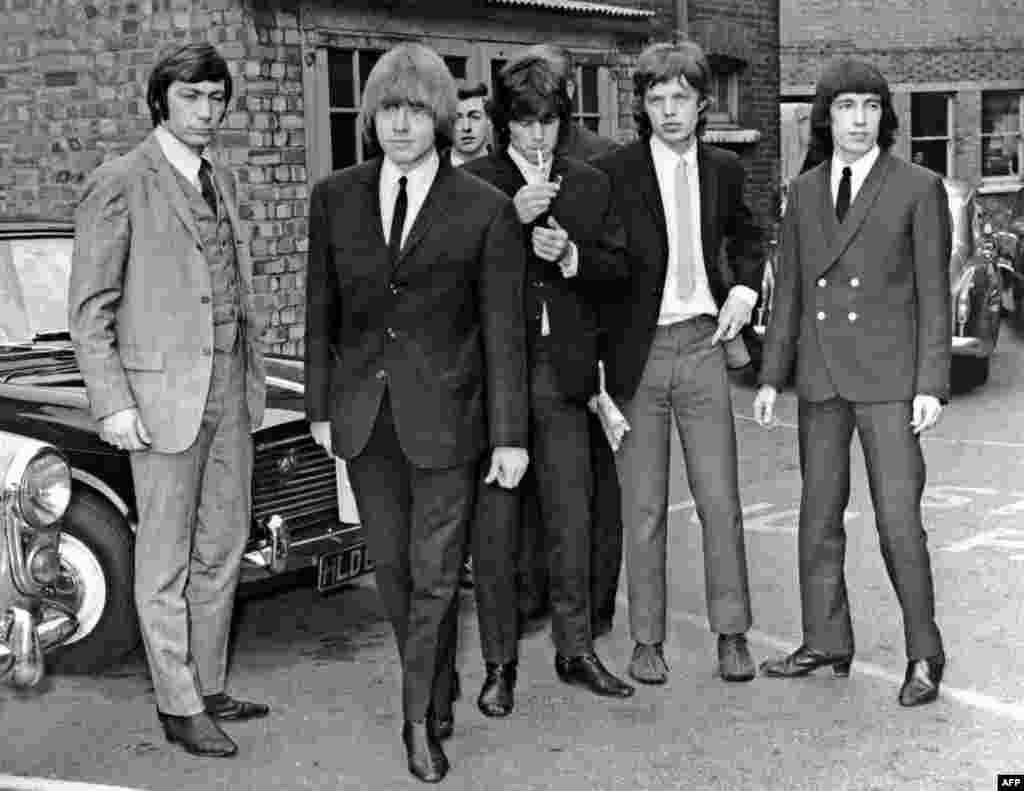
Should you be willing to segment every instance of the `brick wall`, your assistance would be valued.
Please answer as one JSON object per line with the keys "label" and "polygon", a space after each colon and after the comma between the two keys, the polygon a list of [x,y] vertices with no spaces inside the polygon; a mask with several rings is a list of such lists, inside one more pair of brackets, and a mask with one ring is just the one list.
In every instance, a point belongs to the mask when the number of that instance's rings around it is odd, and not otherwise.
{"label": "brick wall", "polygon": [[[240,180],[240,211],[250,233],[258,305],[270,318],[267,340],[274,351],[299,355],[304,324],[306,225],[309,174],[307,170],[308,116],[303,104],[302,45],[316,44],[316,36],[299,26],[298,1],[285,0],[0,0],[0,218],[35,217],[71,219],[84,178],[102,161],[124,153],[146,136],[152,127],[145,101],[145,82],[159,52],[167,43],[203,40],[215,44],[227,60],[236,86],[219,139],[219,156],[235,168]],[[695,38],[711,51],[741,54],[748,61],[740,100],[742,124],[762,132],[761,143],[737,147],[748,167],[750,200],[762,223],[771,222],[777,170],[777,9],[775,0],[691,0],[689,11]],[[619,50],[605,61],[617,78],[621,139],[631,138],[632,69],[643,42],[634,35],[621,37]],[[621,3],[656,10],[655,37],[670,38],[674,23],[673,0],[616,0]],[[376,9],[376,2],[324,0],[320,9]],[[417,3],[415,13],[428,15],[436,9],[428,3]],[[488,14],[484,14],[467,24],[487,25]],[[399,10],[393,20],[401,26]]]}

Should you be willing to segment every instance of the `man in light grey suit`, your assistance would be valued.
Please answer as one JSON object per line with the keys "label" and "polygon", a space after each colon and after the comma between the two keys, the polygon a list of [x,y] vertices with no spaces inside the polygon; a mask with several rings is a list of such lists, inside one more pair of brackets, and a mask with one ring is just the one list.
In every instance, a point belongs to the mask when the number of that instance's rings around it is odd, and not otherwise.
{"label": "man in light grey suit", "polygon": [[241,559],[249,531],[252,464],[251,428],[261,421],[265,398],[264,367],[258,340],[262,330],[251,302],[252,266],[238,217],[236,187],[231,171],[212,163],[206,153],[231,98],[232,83],[226,62],[211,45],[177,46],[158,61],[149,79],[147,100],[156,130],[128,154],[102,165],[90,177],[78,208],[69,298],[69,326],[95,418],[104,441],[130,452],[139,518],[135,549],[135,596],[160,719],[168,739],[196,755],[230,756],[238,749],[214,720],[244,720],[267,715],[268,706],[238,700],[225,694],[228,634]]}

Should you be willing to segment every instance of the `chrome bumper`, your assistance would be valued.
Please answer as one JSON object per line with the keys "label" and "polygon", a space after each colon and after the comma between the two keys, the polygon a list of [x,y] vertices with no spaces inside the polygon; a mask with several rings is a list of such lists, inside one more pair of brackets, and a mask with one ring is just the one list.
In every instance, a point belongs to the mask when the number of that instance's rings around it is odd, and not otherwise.
{"label": "chrome bumper", "polygon": [[954,355],[977,357],[987,357],[993,352],[993,344],[978,337],[968,336],[952,336],[952,351]]}
{"label": "chrome bumper", "polygon": [[45,674],[43,654],[49,649],[60,644],[77,630],[77,620],[68,614],[54,614],[41,622],[29,611],[22,607],[11,607],[4,616],[4,634],[0,636],[0,678],[16,687],[26,688],[34,686],[40,682]]}

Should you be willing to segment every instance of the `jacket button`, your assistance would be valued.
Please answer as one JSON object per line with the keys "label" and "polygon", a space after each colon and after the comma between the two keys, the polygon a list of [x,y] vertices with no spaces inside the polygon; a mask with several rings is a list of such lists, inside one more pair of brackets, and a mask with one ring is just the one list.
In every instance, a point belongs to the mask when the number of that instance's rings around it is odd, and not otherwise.
{"label": "jacket button", "polygon": [[390,282],[388,285],[389,289],[393,295],[397,295],[400,290],[398,283],[394,282]]}
{"label": "jacket button", "polygon": [[201,299],[201,304],[209,304],[211,300],[209,296],[202,296]]}
{"label": "jacket button", "polygon": [[379,380],[385,380],[388,378],[388,374],[386,370],[379,370],[374,376]]}
{"label": "jacket button", "polygon": [[848,314],[848,320],[851,322],[857,321],[858,315],[856,312],[851,312],[849,313]]}
{"label": "jacket button", "polygon": [[823,321],[826,317],[826,313],[823,311],[819,311],[817,314],[817,318],[819,321]]}
{"label": "jacket button", "polygon": [[390,327],[386,329],[386,335],[389,340],[394,340],[397,338],[397,334],[394,329]]}
{"label": "jacket button", "polygon": [[817,281],[817,285],[820,287],[824,287],[828,284],[825,278],[821,278]]}
{"label": "jacket button", "polygon": [[850,286],[854,288],[855,288],[859,287],[860,283],[860,282],[859,278],[855,277],[849,281]]}
{"label": "jacket button", "polygon": [[205,356],[211,356],[212,352],[211,348],[209,347],[203,347],[202,350],[202,355]]}

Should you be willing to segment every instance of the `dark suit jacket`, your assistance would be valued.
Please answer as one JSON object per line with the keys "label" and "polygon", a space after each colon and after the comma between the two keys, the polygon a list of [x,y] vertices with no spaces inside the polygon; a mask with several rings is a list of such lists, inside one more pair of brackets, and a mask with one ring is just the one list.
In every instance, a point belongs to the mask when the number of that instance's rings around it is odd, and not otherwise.
{"label": "dark suit jacket", "polygon": [[393,269],[382,228],[379,201],[380,158],[331,174],[316,185],[311,195],[306,330],[306,405],[310,421],[331,420],[334,452],[347,460],[359,454],[370,435],[385,387],[389,389],[397,434],[406,455],[417,466],[440,469],[470,462],[491,446],[527,447],[527,382],[523,303],[524,256],[518,219],[509,198],[444,160]]}
{"label": "dark suit jacket", "polygon": [[[187,198],[155,135],[151,134],[129,153],[101,165],[90,175],[76,213],[76,236],[68,294],[69,328],[96,420],[130,407],[136,407],[152,438],[152,451],[179,453],[192,445],[198,433],[211,381],[213,336],[212,285],[199,231]],[[243,326],[247,359],[247,403],[253,426],[261,424],[265,400],[265,372],[261,339],[266,317],[256,309],[252,299],[252,268],[247,239],[238,216],[235,180],[229,170],[215,163],[213,173],[233,229],[245,316]]]}
{"label": "dark suit jacket", "polygon": [[581,123],[576,122],[569,124],[567,132],[555,150],[557,154],[588,162],[602,155],[606,154],[619,148],[619,144],[592,131]]}
{"label": "dark suit jacket", "polygon": [[[609,175],[617,207],[626,229],[631,271],[626,287],[606,292],[602,304],[602,321],[608,344],[604,353],[607,389],[615,399],[632,399],[641,377],[656,328],[667,269],[668,241],[664,208],[648,141],[638,141],[596,159],[593,163]],[[697,152],[700,187],[702,249],[710,290],[720,307],[732,286],[739,284],[759,291],[763,264],[761,235],[744,200],[745,173],[736,154],[701,143]],[[723,266],[719,255],[725,242],[727,259]]]}
{"label": "dark suit jacket", "polygon": [[[622,280],[628,276],[628,262],[625,252],[625,233],[613,208],[609,179],[599,170],[576,160],[556,156],[552,166],[551,179],[563,178],[561,188],[548,212],[566,231],[578,249],[578,272],[574,277],[564,278],[557,264],[542,260],[532,254],[531,225],[521,227],[521,243],[529,261],[526,294],[528,337],[531,350],[543,342],[550,351],[559,387],[564,397],[585,402],[598,389],[597,372],[599,322],[593,295],[589,289],[595,283]],[[466,164],[462,168],[484,180],[513,197],[525,184],[525,179],[505,150]],[[540,337],[541,302],[547,303],[550,336]]]}
{"label": "dark suit jacket", "polygon": [[948,399],[952,328],[948,269],[951,246],[951,222],[945,190],[939,175],[882,152],[859,191],[842,225],[836,220],[830,185],[831,159],[793,180],[781,234],[780,265],[760,380],[780,389],[795,357],[797,394],[804,399],[818,402],[838,395],[850,401],[874,402],[912,399],[916,393]]}

